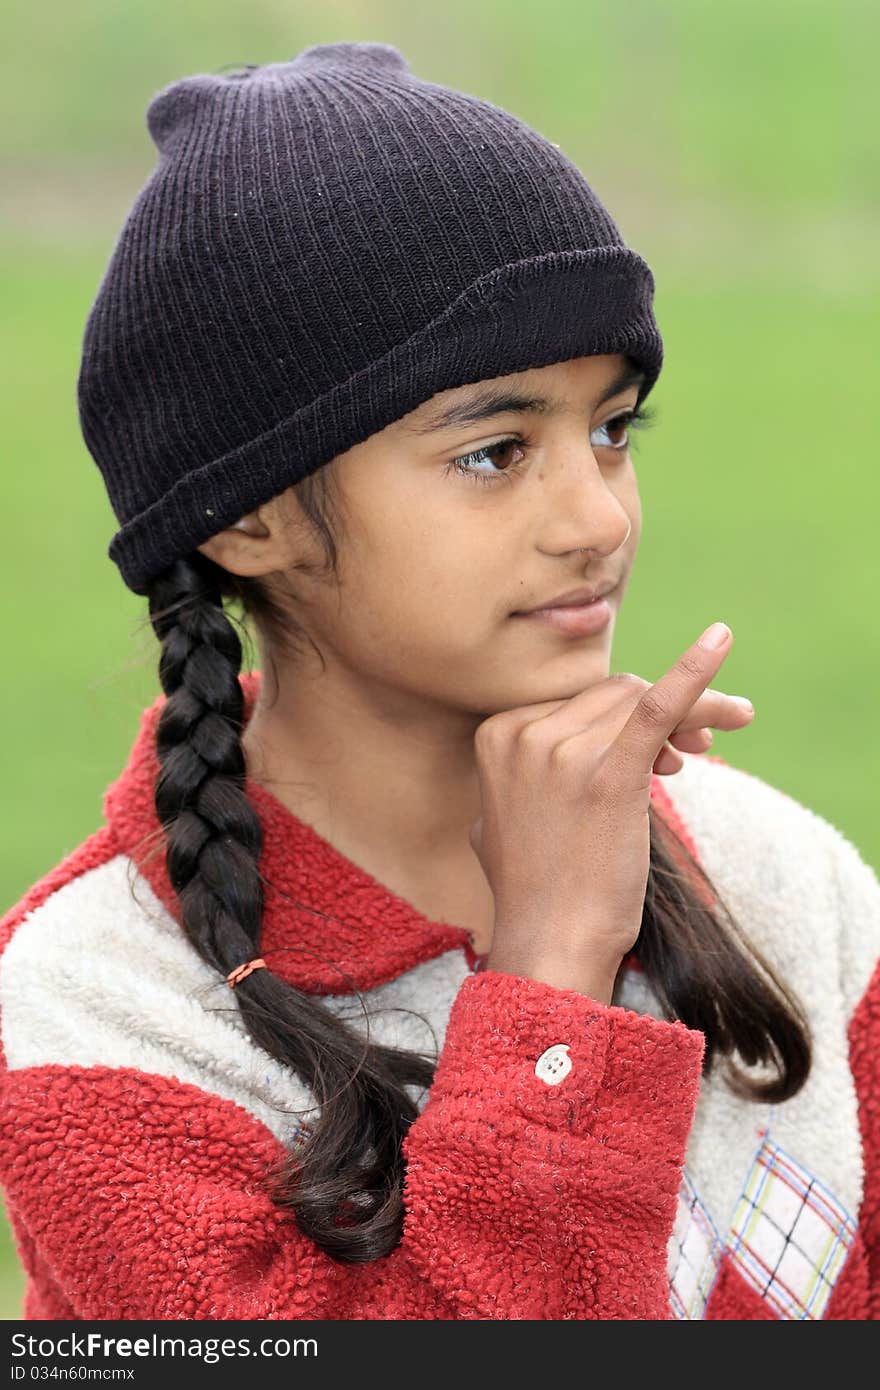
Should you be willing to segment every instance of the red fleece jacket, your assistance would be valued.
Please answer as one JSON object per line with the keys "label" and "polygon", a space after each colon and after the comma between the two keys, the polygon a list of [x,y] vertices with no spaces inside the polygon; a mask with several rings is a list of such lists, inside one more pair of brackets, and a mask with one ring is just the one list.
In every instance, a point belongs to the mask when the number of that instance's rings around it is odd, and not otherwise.
{"label": "red fleece jacket", "polygon": [[[678,829],[760,947],[778,963],[806,1004],[816,1038],[816,1063],[805,1093],[775,1108],[737,1099],[717,1074],[702,1079],[703,1034],[664,1019],[636,962],[628,961],[612,1004],[478,967],[463,928],[430,921],[336,850],[256,783],[247,786],[263,824],[266,906],[260,952],[278,975],[341,1010],[364,997],[374,1038],[424,1050],[424,1035],[410,1031],[425,1020],[437,1043],[437,1075],[406,1138],[405,1233],[393,1253],[366,1266],[336,1263],[299,1232],[292,1217],[271,1204],[260,1183],[297,1132],[290,1113],[312,1099],[297,1077],[250,1042],[225,985],[198,957],[179,929],[179,905],[167,879],[152,799],[159,697],[144,713],[126,768],[104,795],[105,823],[25,895],[0,921],[0,1021],[4,1049],[0,1101],[0,1178],[28,1281],[23,1316],[68,1319],[464,1319],[865,1318],[878,1316],[880,1176],[880,888],[873,873],[835,828],[757,778],[692,754],[676,778],[653,780],[654,804]],[[260,678],[242,675],[249,716]],[[819,960],[800,966],[794,931]]]}

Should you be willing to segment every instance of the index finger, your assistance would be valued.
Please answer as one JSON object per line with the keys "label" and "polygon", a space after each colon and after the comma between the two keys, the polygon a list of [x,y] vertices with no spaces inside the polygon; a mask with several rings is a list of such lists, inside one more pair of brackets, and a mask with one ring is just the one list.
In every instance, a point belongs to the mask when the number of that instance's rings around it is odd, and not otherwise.
{"label": "index finger", "polygon": [[725,623],[713,623],[677,660],[670,669],[642,694],[615,741],[628,757],[634,756],[642,766],[650,768],[670,735],[689,712],[695,701],[708,686],[731,648],[732,632]]}

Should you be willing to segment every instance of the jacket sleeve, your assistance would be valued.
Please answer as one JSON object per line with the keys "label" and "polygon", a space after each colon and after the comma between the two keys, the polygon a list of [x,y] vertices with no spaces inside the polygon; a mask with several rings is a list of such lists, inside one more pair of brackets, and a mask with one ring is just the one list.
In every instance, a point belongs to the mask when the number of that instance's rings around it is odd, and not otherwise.
{"label": "jacket sleeve", "polygon": [[29,1278],[25,1317],[88,1319],[659,1319],[671,1317],[666,1263],[686,1145],[697,1097],[704,1041],[703,1034],[530,980],[489,971],[466,978],[454,1000],[436,1074],[422,1111],[406,1135],[405,1227],[398,1247],[380,1260],[358,1265],[334,1261],[299,1232],[290,1213],[273,1205],[263,1187],[267,1168],[285,1153],[275,1136],[242,1106],[188,1083],[131,1068],[44,1065],[4,1071],[0,1163],[7,1204]]}
{"label": "jacket sleeve", "polygon": [[863,1192],[857,1225],[865,1248],[868,1270],[868,1302],[871,1320],[880,1318],[880,883],[874,870],[863,860],[856,847],[834,828],[832,833],[835,844],[834,865],[843,938],[841,969],[842,984],[851,1011],[848,1027],[850,1066],[857,1094],[863,1158]]}

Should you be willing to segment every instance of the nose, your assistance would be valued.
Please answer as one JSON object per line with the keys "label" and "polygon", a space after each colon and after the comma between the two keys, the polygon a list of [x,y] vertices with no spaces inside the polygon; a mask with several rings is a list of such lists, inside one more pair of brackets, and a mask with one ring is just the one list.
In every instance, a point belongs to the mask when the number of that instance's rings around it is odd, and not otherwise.
{"label": "nose", "polygon": [[552,466],[548,464],[541,486],[546,505],[539,547],[547,553],[558,554],[581,550],[592,550],[599,554],[612,553],[624,545],[632,530],[632,519],[620,496],[603,471],[592,448],[581,440],[558,454]]}

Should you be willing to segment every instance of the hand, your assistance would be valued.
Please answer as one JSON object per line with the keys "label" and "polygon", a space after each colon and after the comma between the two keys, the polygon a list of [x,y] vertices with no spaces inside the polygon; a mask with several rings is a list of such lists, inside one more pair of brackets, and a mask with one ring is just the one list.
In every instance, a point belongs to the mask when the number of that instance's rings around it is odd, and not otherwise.
{"label": "hand", "polygon": [[695,643],[653,685],[632,673],[615,674],[571,698],[519,707],[490,717],[478,727],[474,743],[483,809],[469,836],[495,899],[495,929],[486,966],[609,999],[619,964],[639,935],[650,861],[649,807],[652,775],[668,759],[682,763],[671,744],[698,752],[709,726],[730,730],[746,726],[754,712],[709,685],[733,645],[728,629],[718,649]]}

